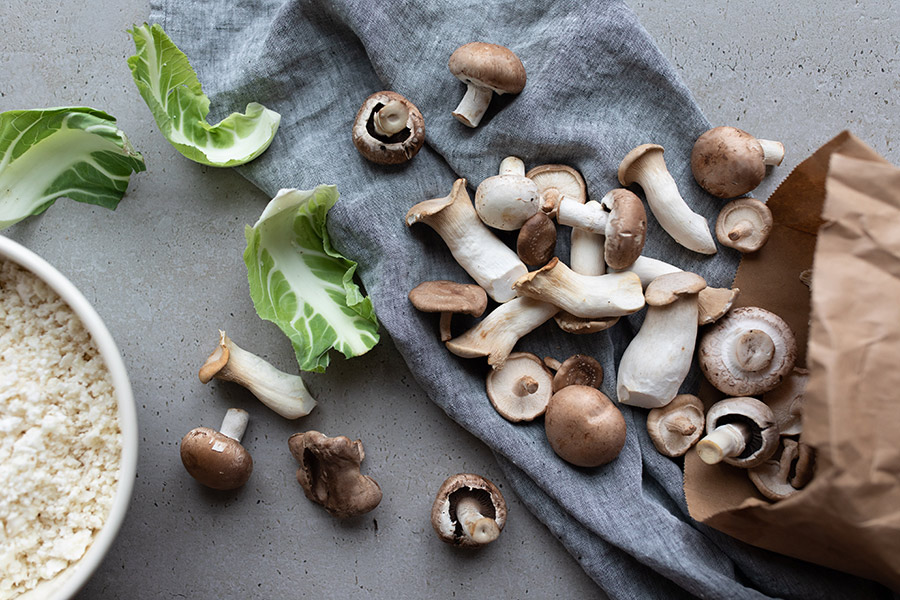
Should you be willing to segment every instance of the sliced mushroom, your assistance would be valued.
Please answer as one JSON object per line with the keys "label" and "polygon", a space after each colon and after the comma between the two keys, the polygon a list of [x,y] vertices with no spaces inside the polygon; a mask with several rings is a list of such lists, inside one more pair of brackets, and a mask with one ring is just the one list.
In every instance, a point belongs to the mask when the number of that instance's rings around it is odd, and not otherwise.
{"label": "sliced mushroom", "polygon": [[602,366],[595,358],[582,354],[574,354],[560,364],[556,364],[553,369],[557,372],[553,375],[552,389],[554,393],[569,385],[584,385],[598,389],[602,386],[604,370]]}
{"label": "sliced mushroom", "polygon": [[759,400],[749,397],[737,397],[722,400],[714,404],[707,413],[706,418],[707,435],[697,445],[697,453],[706,464],[714,464],[724,462],[742,468],[750,468],[760,465],[774,454],[779,446],[779,434],[772,411]]}
{"label": "sliced mushroom", "polygon": [[780,165],[784,156],[784,146],[779,142],[757,139],[745,131],[733,127],[723,126],[711,129],[700,136],[693,147],[691,158],[691,166],[693,174],[698,184],[711,194],[720,198],[733,198],[748,193],[759,185],[765,176],[767,165]]}
{"label": "sliced mushroom", "polygon": [[516,249],[519,257],[527,266],[543,266],[554,257],[557,237],[557,230],[552,220],[544,212],[537,212],[524,223],[518,233]]}
{"label": "sliced mushroom", "polygon": [[716,235],[719,242],[724,245],[735,249],[743,253],[748,253],[757,251],[766,243],[773,227],[773,218],[770,210],[764,203],[752,198],[739,198],[728,203],[721,209],[716,224]]}
{"label": "sliced mushroom", "polygon": [[[636,195],[626,189],[615,189],[608,193],[600,202],[589,202],[583,203],[564,197],[559,202],[557,221],[561,224],[604,236],[604,262],[613,269],[622,269],[632,264],[640,255],[644,245],[647,223],[646,214],[641,201]],[[604,211],[604,207],[608,208],[609,212]]]}
{"label": "sliced mushroom", "polygon": [[548,164],[535,167],[526,173],[526,177],[533,180],[537,186],[542,198],[542,211],[552,218],[556,217],[559,199],[564,196],[583,203],[587,200],[586,186],[583,178],[577,170],[567,165],[555,164]]}
{"label": "sliced mushroom", "polygon": [[356,148],[366,159],[379,164],[399,164],[410,160],[421,148],[425,139],[425,131],[424,120],[419,110],[411,102],[401,95],[391,91],[382,91],[371,95],[364,102],[358,112],[354,123],[352,137]]}
{"label": "sliced mushroom", "polygon": [[684,455],[700,438],[703,434],[705,418],[703,405],[698,397],[688,394],[678,395],[667,405],[649,410],[646,426],[650,438],[659,452],[665,456],[676,457]]}
{"label": "sliced mushroom", "polygon": [[640,330],[627,347],[619,363],[616,389],[619,403],[648,408],[664,406],[674,399],[690,368],[697,336],[698,319],[697,298],[700,291],[706,287],[706,281],[698,275],[688,272],[677,272],[658,277],[647,287],[646,298],[648,309]]}
{"label": "sliced mushroom", "polygon": [[486,389],[489,400],[500,415],[511,422],[531,421],[544,413],[553,391],[553,377],[538,357],[530,353],[521,352],[510,354],[502,369],[490,370],[486,380]]}
{"label": "sliced mushroom", "polygon": [[676,242],[693,251],[703,254],[715,254],[717,250],[706,218],[692,211],[688,206],[678,190],[676,182],[667,169],[663,156],[663,147],[655,144],[645,144],[635,148],[625,156],[618,168],[618,178],[622,186],[627,186],[633,183],[639,184],[643,190],[650,208],[660,225]]}
{"label": "sliced mushroom", "polygon": [[487,305],[487,295],[482,287],[470,284],[464,284],[443,280],[422,282],[410,291],[408,297],[413,306],[422,312],[440,313],[440,341],[445,342],[452,338],[451,329],[451,323],[452,315],[460,313],[478,317],[482,315]]}
{"label": "sliced mushroom", "polygon": [[349,518],[369,512],[379,504],[382,498],[382,491],[375,480],[360,473],[360,464],[366,456],[360,440],[352,441],[345,436],[329,438],[316,430],[292,435],[288,441],[290,452],[300,465],[296,476],[308,499],[323,506],[328,513],[337,518]]}
{"label": "sliced mushroom", "polygon": [[796,494],[811,480],[813,470],[812,451],[809,446],[785,437],[782,441],[782,451],[778,460],[767,460],[762,464],[749,470],[748,474],[751,480],[763,496],[774,501],[783,500]]}
{"label": "sliced mushroom", "polygon": [[232,490],[243,486],[249,478],[253,469],[252,457],[240,443],[247,426],[249,416],[247,412],[241,409],[232,408],[227,411],[219,431],[204,427],[197,427],[186,434],[181,441],[180,454],[183,465],[191,476],[205,486],[218,490]]}
{"label": "sliced mushroom", "polygon": [[506,302],[517,295],[511,286],[527,272],[527,268],[513,251],[494,235],[479,218],[475,211],[466,188],[466,179],[457,179],[454,184],[451,192],[448,196],[418,203],[409,210],[405,219],[407,227],[419,222],[424,222],[433,228],[447,245],[455,259],[466,272],[497,302]]}
{"label": "sliced mushroom", "polygon": [[468,127],[478,127],[491,101],[492,93],[503,94],[519,94],[526,84],[526,72],[521,60],[508,48],[498,45],[481,42],[470,42],[456,49],[449,59],[448,67],[453,75],[468,86],[465,95],[453,113],[454,117]]}
{"label": "sliced mushroom", "polygon": [[775,388],[765,393],[762,399],[773,411],[781,435],[796,435],[802,433],[802,401],[809,378],[809,371],[795,366],[791,373]]}
{"label": "sliced mushroom", "polygon": [[626,435],[626,425],[623,415],[607,396],[595,388],[581,385],[570,385],[553,394],[545,414],[545,431],[551,447],[560,458],[574,465],[582,467],[597,467],[608,463],[616,458],[624,446]]}
{"label": "sliced mushroom", "polygon": [[797,352],[795,338],[789,326],[777,315],[759,307],[740,307],[732,310],[702,335],[699,345],[699,364],[706,378],[719,390],[733,396],[762,394],[776,387],[793,368]]}
{"label": "sliced mushroom", "polygon": [[527,220],[541,210],[541,198],[536,184],[525,176],[524,162],[516,157],[507,157],[500,163],[499,174],[483,180],[476,190],[474,203],[477,214],[486,225],[498,229],[508,231],[520,229]]}
{"label": "sliced mushroom", "polygon": [[507,514],[506,503],[499,489],[491,482],[480,475],[464,473],[451,476],[445,480],[438,491],[432,507],[431,519],[434,530],[442,541],[459,547],[479,547],[496,540],[505,525]]}

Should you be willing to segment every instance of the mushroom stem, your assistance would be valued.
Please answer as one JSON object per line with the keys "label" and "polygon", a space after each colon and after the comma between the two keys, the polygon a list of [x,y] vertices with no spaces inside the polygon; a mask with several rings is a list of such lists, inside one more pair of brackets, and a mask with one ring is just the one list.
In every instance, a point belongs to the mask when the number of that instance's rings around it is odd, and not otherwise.
{"label": "mushroom stem", "polygon": [[453,312],[444,312],[440,313],[439,328],[441,341],[445,342],[452,339],[451,320],[452,320]]}
{"label": "mushroom stem", "polygon": [[527,375],[520,378],[516,383],[513,391],[517,396],[522,397],[535,393],[539,387],[539,383],[532,377]]}
{"label": "mushroom stem", "polygon": [[544,365],[549,369],[553,371],[558,371],[560,368],[562,363],[557,359],[553,357],[548,356],[543,359]]}
{"label": "mushroom stem", "polygon": [[200,369],[199,376],[202,383],[206,383],[213,378],[236,383],[246,388],[264,404],[280,415],[288,419],[294,419],[307,415],[316,405],[316,401],[311,395],[300,377],[283,372],[261,358],[236,346],[221,329],[219,344]]}
{"label": "mushroom stem", "polygon": [[521,177],[525,177],[526,172],[524,163],[520,158],[513,156],[508,156],[501,161],[498,172],[499,175],[513,175]]}
{"label": "mushroom stem", "polygon": [[687,416],[678,415],[666,420],[665,425],[664,425],[668,431],[674,432],[684,436],[688,436],[694,433],[697,429],[696,425]]}
{"label": "mushroom stem", "polygon": [[710,465],[719,463],[727,457],[738,456],[743,452],[750,434],[749,428],[741,423],[729,423],[716,428],[697,444],[697,451],[702,461]]}
{"label": "mushroom stem", "polygon": [[735,224],[728,234],[728,238],[733,241],[736,241],[746,237],[752,234],[755,228],[751,222],[747,220],[742,220]]}
{"label": "mushroom stem", "polygon": [[486,544],[495,540],[499,536],[500,530],[496,522],[492,519],[481,514],[481,506],[477,499],[469,497],[464,497],[459,500],[456,507],[457,520],[461,524],[464,534],[479,544]]}
{"label": "mushroom stem", "polygon": [[775,353],[775,344],[771,337],[763,331],[758,329],[752,329],[741,334],[735,349],[735,357],[737,364],[745,370],[751,372],[757,372],[767,367],[771,363]]}
{"label": "mushroom stem", "polygon": [[398,100],[391,100],[374,114],[373,118],[374,128],[377,133],[382,136],[389,137],[400,132],[405,128],[409,115],[409,111],[406,105]]}
{"label": "mushroom stem", "polygon": [[486,111],[490,103],[493,93],[491,89],[480,87],[470,83],[467,87],[467,91],[455,110],[452,112],[453,116],[465,125],[473,128],[478,126]]}
{"label": "mushroom stem", "polygon": [[[219,431],[223,435],[240,442],[248,424],[249,418],[249,414],[244,410],[236,408],[230,408],[227,411]],[[213,450],[217,450],[214,444]]]}
{"label": "mushroom stem", "polygon": [[606,274],[606,267],[604,259],[604,250],[605,236],[578,228],[573,228],[571,232],[570,264],[573,271],[580,274],[589,276],[602,275]]}
{"label": "mushroom stem", "polygon": [[565,196],[559,200],[557,219],[559,224],[581,229],[597,234],[605,234],[609,220],[609,213],[603,210],[602,205],[595,201],[589,201],[583,204]]}
{"label": "mushroom stem", "polygon": [[758,141],[763,151],[763,161],[766,166],[775,166],[780,165],[784,157],[784,145],[780,142],[770,140],[758,139]]}

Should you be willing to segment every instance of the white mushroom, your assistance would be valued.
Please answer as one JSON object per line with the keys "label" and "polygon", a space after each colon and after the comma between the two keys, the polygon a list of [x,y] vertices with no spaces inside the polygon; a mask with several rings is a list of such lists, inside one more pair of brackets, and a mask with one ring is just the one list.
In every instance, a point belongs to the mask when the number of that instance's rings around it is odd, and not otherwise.
{"label": "white mushroom", "polygon": [[781,435],[796,435],[802,433],[802,401],[809,378],[809,370],[795,367],[779,386],[765,393],[762,399],[772,410]]}
{"label": "white mushroom", "polygon": [[623,187],[637,182],[645,193],[650,209],[663,229],[677,242],[690,250],[704,254],[714,254],[717,250],[706,218],[692,211],[685,202],[678,189],[675,181],[667,169],[663,156],[663,146],[652,144],[644,144],[632,150],[621,162],[618,171],[618,178]]}
{"label": "white mushroom", "polygon": [[419,222],[424,222],[433,228],[445,242],[458,263],[496,302],[505,302],[517,295],[511,286],[527,272],[527,268],[513,251],[494,235],[478,218],[466,189],[466,179],[457,179],[449,196],[418,203],[410,209],[405,218],[407,227]]}
{"label": "white mushroom", "polygon": [[615,317],[633,313],[641,309],[645,305],[639,278],[631,273],[621,273],[593,276],[578,275],[555,257],[545,267],[522,276],[515,284],[515,289],[523,295],[553,304],[575,316],[586,318]]}
{"label": "white mushroom", "polygon": [[555,164],[546,164],[534,167],[526,173],[526,177],[533,180],[538,187],[542,198],[541,210],[551,217],[555,219],[559,200],[564,196],[571,198],[583,203],[587,200],[586,186],[583,178],[577,170],[567,165]]}
{"label": "white mushroom", "polygon": [[706,417],[707,434],[697,445],[698,456],[707,464],[716,464],[723,461],[737,467],[750,468],[760,465],[774,454],[779,446],[779,434],[772,411],[763,402],[751,397],[737,397],[723,399],[710,407]]}
{"label": "white mushroom", "polygon": [[749,470],[748,474],[751,480],[763,496],[774,501],[783,500],[796,494],[811,480],[814,468],[813,453],[810,447],[804,444],[785,437],[782,441],[782,451],[778,460],[771,459],[766,461],[762,464]]}
{"label": "white mushroom", "polygon": [[460,336],[446,342],[446,346],[452,353],[465,358],[488,356],[488,364],[501,369],[519,339],[550,319],[558,312],[559,308],[551,304],[526,297],[519,297],[499,306],[472,328]]}
{"label": "white mushroom", "polygon": [[690,368],[697,335],[697,293],[706,286],[705,280],[698,275],[686,271],[661,276],[648,286],[646,296],[648,308],[642,327],[624,352],[618,368],[617,385],[617,396],[620,403],[647,408],[663,407],[674,399]]}
{"label": "white mushroom", "polygon": [[498,175],[487,178],[476,188],[475,201],[475,210],[483,222],[491,227],[507,231],[520,229],[524,223],[541,209],[541,198],[536,184],[525,175],[524,163],[517,157],[507,157],[501,163]]}

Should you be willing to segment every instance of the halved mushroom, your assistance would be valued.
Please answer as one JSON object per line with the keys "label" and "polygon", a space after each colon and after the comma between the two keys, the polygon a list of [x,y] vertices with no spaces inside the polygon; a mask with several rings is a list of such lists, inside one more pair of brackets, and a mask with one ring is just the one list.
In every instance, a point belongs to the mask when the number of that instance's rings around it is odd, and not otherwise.
{"label": "halved mushroom", "polygon": [[772,456],[778,449],[780,437],[773,413],[763,402],[751,397],[735,397],[722,400],[714,404],[707,413],[706,418],[707,435],[697,445],[697,453],[706,464],[714,464],[724,462],[742,468],[751,468],[761,464]]}
{"label": "halved mushroom", "polygon": [[353,141],[359,152],[370,161],[380,164],[399,164],[410,160],[421,148],[425,139],[425,131],[424,120],[419,110],[407,99],[401,95],[391,91],[382,91],[371,95],[364,102],[358,112],[353,127]]}
{"label": "halved mushroom", "polygon": [[795,338],[789,326],[777,315],[759,307],[743,307],[732,310],[704,333],[701,337],[698,356],[701,369],[708,380],[720,391],[735,396],[762,394],[776,387],[793,368],[797,353]]}
{"label": "halved mushroom", "polygon": [[538,357],[531,353],[520,352],[510,354],[502,369],[491,369],[486,380],[486,389],[489,400],[500,415],[511,422],[531,421],[544,413],[553,391],[553,377]]}
{"label": "halved mushroom", "polygon": [[[622,269],[632,264],[640,255],[644,245],[647,225],[646,213],[640,200],[636,195],[626,189],[614,189],[605,195],[600,203],[594,202],[581,203],[564,197],[559,202],[557,221],[561,224],[604,236],[604,262],[612,269]],[[605,212],[604,207],[610,210]]]}
{"label": "halved mushroom", "polygon": [[524,264],[531,266],[543,266],[554,257],[557,237],[557,231],[552,219],[544,213],[539,211],[528,219],[519,230],[516,247],[517,254]]}
{"label": "halved mushroom", "polygon": [[475,317],[481,317],[487,305],[487,295],[482,287],[471,284],[464,284],[443,280],[436,280],[421,283],[408,293],[408,297],[413,306],[423,312],[440,313],[440,321],[439,325],[441,341],[446,342],[452,338],[451,329],[451,323],[452,315],[457,313],[468,314]]}
{"label": "halved mushroom", "polygon": [[501,94],[519,94],[526,84],[526,72],[521,60],[509,49],[499,45],[482,42],[471,42],[457,48],[450,57],[448,66],[452,74],[468,86],[465,95],[452,114],[455,118],[468,127],[477,127],[488,107],[493,93]]}
{"label": "halved mushroom", "polygon": [[650,410],[647,417],[647,430],[651,440],[659,452],[665,456],[676,457],[684,455],[700,438],[703,434],[705,418],[703,405],[698,397],[688,394],[677,395],[668,405]]}
{"label": "halved mushroom", "polygon": [[765,176],[767,165],[780,165],[784,156],[784,146],[779,142],[757,139],[745,131],[733,127],[721,126],[709,130],[701,135],[696,141],[691,154],[691,166],[693,174],[698,184],[711,194],[720,198],[733,198],[748,193],[759,185]]}
{"label": "halved mushroom", "polygon": [[186,434],[181,440],[180,455],[184,467],[192,477],[205,486],[218,490],[232,490],[243,486],[249,478],[253,469],[252,457],[240,442],[248,424],[249,416],[247,412],[241,409],[232,408],[227,411],[219,431],[204,427],[197,427]]}
{"label": "halved mushroom", "polygon": [[763,496],[774,501],[783,500],[796,494],[811,480],[813,472],[812,451],[810,447],[789,438],[783,438],[782,443],[782,451],[780,457],[776,460],[767,460],[762,464],[749,470],[748,474],[751,480]]}
{"label": "halved mushroom", "polygon": [[766,243],[773,227],[773,219],[771,211],[764,203],[752,198],[739,198],[728,203],[721,209],[716,224],[716,234],[718,241],[724,245],[735,249],[743,253],[748,253],[757,251]]}
{"label": "halved mushroom", "polygon": [[765,393],[762,399],[773,411],[781,435],[796,435],[802,432],[802,401],[809,378],[809,371],[802,368],[795,367],[779,386]]}
{"label": "halved mushroom", "polygon": [[606,464],[615,459],[624,447],[626,436],[626,423],[621,412],[606,395],[595,388],[581,385],[569,385],[553,394],[545,414],[545,431],[551,447],[558,456],[569,463],[583,467],[594,467]]}
{"label": "halved mushroom", "polygon": [[536,184],[525,176],[524,162],[516,157],[507,157],[500,163],[499,174],[486,179],[477,187],[474,201],[477,214],[486,225],[498,229],[507,231],[520,229],[527,220],[541,210],[541,198]]}
{"label": "halved mushroom", "polygon": [[438,491],[432,507],[431,520],[433,528],[440,539],[447,543],[462,547],[479,547],[496,540],[505,525],[507,514],[507,506],[499,489],[491,482],[480,475],[464,473],[451,476],[445,480]]}
{"label": "halved mushroom", "polygon": [[639,184],[643,190],[650,208],[660,225],[676,242],[693,251],[704,254],[715,254],[717,250],[706,218],[692,211],[687,205],[679,191],[676,182],[667,169],[663,156],[663,147],[655,144],[645,144],[635,148],[627,154],[620,164],[618,170],[618,178],[622,186],[627,186],[633,183]]}
{"label": "halved mushroom", "polygon": [[555,164],[547,164],[534,167],[526,173],[526,177],[535,182],[541,195],[542,201],[542,211],[552,218],[556,217],[559,200],[564,196],[583,203],[587,200],[586,186],[583,178],[577,170],[567,165]]}
{"label": "halved mushroom", "polygon": [[517,295],[512,286],[528,269],[513,251],[490,231],[479,218],[475,211],[466,188],[466,179],[456,179],[451,192],[448,196],[418,203],[409,210],[405,219],[407,227],[422,221],[432,227],[444,241],[461,267],[497,302],[506,302]]}

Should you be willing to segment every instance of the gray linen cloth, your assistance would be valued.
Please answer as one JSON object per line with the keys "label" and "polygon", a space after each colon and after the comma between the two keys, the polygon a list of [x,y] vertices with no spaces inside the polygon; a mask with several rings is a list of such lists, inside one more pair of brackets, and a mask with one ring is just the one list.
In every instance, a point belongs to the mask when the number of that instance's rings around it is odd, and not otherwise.
{"label": "gray linen cloth", "polygon": [[[361,264],[358,271],[379,318],[421,386],[448,415],[490,446],[519,497],[554,533],[611,598],[764,598],[855,598],[885,595],[885,589],[866,581],[747,546],[691,520],[686,509],[680,464],[657,453],[646,435],[645,411],[622,407],[629,431],[625,448],[614,463],[595,469],[575,468],[557,458],[546,442],[541,423],[509,424],[492,409],[484,394],[485,360],[463,360],[450,354],[436,336],[436,318],[413,310],[405,294],[419,282],[431,279],[469,280],[434,231],[424,224],[408,229],[402,220],[409,207],[424,199],[445,196],[458,176],[473,185],[496,173],[502,157],[521,156],[528,168],[545,163],[567,163],[582,172],[594,200],[616,186],[616,168],[629,149],[648,142],[664,145],[666,161],[688,203],[713,223],[721,202],[704,194],[693,181],[688,160],[692,142],[709,126],[687,90],[631,12],[621,1],[551,2],[532,0],[505,2],[422,0],[415,2],[348,0],[154,0],[151,16],[187,54],[211,100],[215,119],[256,100],[281,113],[281,127],[268,151],[239,171],[271,196],[281,187],[311,188],[321,183],[336,183],[342,197],[328,216],[335,247]],[[447,70],[447,58],[460,44],[478,40],[507,45],[523,60],[529,80],[520,96],[495,98],[479,129],[466,128],[449,115],[465,89]],[[350,127],[363,98],[383,88],[400,92],[418,106],[426,119],[427,145],[404,166],[382,167],[363,160],[351,142]],[[606,368],[605,393],[614,398],[615,364],[641,321],[637,314],[607,332],[585,336],[566,335],[551,321],[521,341],[516,349],[563,358],[579,351],[596,357]],[[738,261],[738,255],[727,249],[705,258],[677,246],[651,217],[645,253],[702,274],[711,286],[730,286]],[[562,233],[556,254],[568,260],[568,235]],[[696,368],[685,383],[684,391],[697,389]]]}

